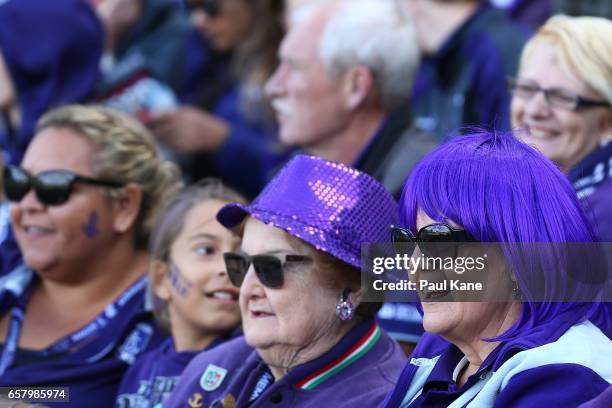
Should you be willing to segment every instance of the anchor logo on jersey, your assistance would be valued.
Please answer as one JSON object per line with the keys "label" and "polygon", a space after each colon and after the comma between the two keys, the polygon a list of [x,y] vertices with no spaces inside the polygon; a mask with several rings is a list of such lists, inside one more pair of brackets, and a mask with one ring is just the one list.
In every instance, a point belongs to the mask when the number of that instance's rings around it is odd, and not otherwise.
{"label": "anchor logo on jersey", "polygon": [[202,406],[202,402],[203,396],[199,393],[194,393],[194,394],[188,401],[189,407],[192,408],[201,408]]}

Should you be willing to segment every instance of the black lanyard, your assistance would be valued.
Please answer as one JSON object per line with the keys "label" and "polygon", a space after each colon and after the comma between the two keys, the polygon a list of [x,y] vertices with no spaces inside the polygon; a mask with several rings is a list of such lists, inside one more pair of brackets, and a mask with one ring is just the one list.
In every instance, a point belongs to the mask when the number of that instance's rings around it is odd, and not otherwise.
{"label": "black lanyard", "polygon": [[274,378],[268,368],[266,367],[256,383],[249,399],[249,404],[257,400],[274,382]]}

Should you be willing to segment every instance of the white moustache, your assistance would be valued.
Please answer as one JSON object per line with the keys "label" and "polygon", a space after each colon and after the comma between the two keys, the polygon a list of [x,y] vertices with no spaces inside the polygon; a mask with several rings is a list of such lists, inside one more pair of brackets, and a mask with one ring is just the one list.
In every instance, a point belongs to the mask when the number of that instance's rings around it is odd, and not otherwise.
{"label": "white moustache", "polygon": [[288,116],[292,114],[291,109],[285,101],[278,99],[274,99],[270,102],[272,107],[277,113],[278,114],[282,114],[286,116]]}

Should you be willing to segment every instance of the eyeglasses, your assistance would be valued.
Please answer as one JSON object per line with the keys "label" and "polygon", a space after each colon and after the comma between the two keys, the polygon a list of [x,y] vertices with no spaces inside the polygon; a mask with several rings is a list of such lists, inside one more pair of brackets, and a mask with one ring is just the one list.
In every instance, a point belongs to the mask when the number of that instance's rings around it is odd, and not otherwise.
{"label": "eyeglasses", "polygon": [[530,99],[540,92],[544,94],[546,100],[549,105],[569,110],[576,110],[581,108],[600,107],[611,107],[610,103],[603,101],[598,101],[585,98],[577,94],[562,88],[554,88],[546,89],[531,81],[519,80],[512,78],[507,78],[508,87],[513,95],[526,99]]}
{"label": "eyeglasses", "polygon": [[257,277],[263,285],[269,288],[279,288],[283,286],[284,282],[284,275],[283,271],[288,263],[299,262],[311,262],[312,258],[308,256],[298,255],[288,255],[284,254],[278,255],[258,255],[250,256],[240,253],[228,252],[224,254],[224,258],[227,272],[230,280],[234,286],[239,287],[242,285],[251,263],[252,263]]}
{"label": "eyeglasses", "polygon": [[212,18],[218,17],[221,11],[221,0],[185,0],[185,4],[187,9],[190,13],[196,10],[201,10],[205,13]]}
{"label": "eyeglasses", "polygon": [[29,191],[33,188],[37,198],[42,204],[50,206],[56,206],[64,204],[69,198],[75,183],[78,182],[99,186],[117,188],[124,187],[123,183],[99,180],[79,175],[67,170],[50,170],[42,172],[36,176],[33,176],[20,167],[10,165],[5,167],[4,172],[4,189],[6,197],[11,201],[18,202],[22,200]]}
{"label": "eyeglasses", "polygon": [[442,223],[434,223],[421,228],[416,235],[411,231],[402,227],[391,226],[391,239],[396,252],[401,253],[406,252],[406,244],[417,244],[423,253],[427,253],[426,256],[439,257],[457,257],[457,243],[479,242],[464,230],[457,230],[446,224]]}

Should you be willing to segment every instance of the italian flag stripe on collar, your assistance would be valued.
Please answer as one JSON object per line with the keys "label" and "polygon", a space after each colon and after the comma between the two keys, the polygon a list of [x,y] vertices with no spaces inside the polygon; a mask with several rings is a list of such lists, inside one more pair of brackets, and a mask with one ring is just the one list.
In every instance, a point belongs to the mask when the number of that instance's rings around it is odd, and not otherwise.
{"label": "italian flag stripe on collar", "polygon": [[364,356],[376,343],[380,339],[381,332],[376,322],[374,322],[366,334],[354,345],[346,352],[338,358],[319,370],[313,373],[296,384],[297,387],[302,389],[311,390],[315,388],[323,382],[333,376],[337,374]]}

